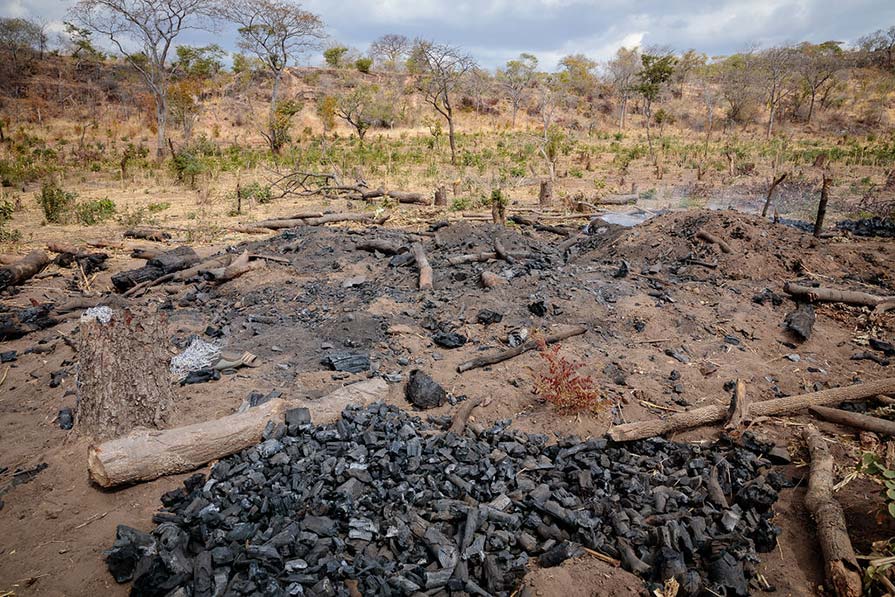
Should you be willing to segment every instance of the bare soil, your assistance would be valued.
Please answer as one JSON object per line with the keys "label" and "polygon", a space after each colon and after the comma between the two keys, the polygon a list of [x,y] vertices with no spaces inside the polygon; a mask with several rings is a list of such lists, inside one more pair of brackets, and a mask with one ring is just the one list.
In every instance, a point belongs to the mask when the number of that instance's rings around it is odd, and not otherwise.
{"label": "bare soil", "polygon": [[[317,397],[367,374],[335,375],[319,362],[331,349],[369,352],[377,372],[407,375],[413,367],[425,370],[454,395],[486,398],[473,417],[484,423],[509,418],[524,431],[591,436],[604,434],[610,424],[666,416],[669,412],[730,401],[724,383],[743,378],[754,401],[892,375],[876,362],[849,360],[872,337],[893,341],[895,312],[873,320],[867,310],[836,305],[819,306],[813,337],[800,345],[782,328],[785,315],[794,305],[782,292],[783,282],[801,279],[832,287],[895,295],[895,242],[845,238],[817,239],[796,230],[730,211],[689,211],[666,214],[631,229],[605,225],[573,247],[568,260],[558,251],[562,236],[472,222],[454,222],[433,236],[420,236],[435,272],[435,290],[419,292],[414,266],[390,267],[389,258],[354,249],[359,241],[377,237],[405,242],[424,229],[405,222],[403,228],[307,227],[247,241],[249,251],[288,258],[289,264],[272,262],[218,288],[199,284],[160,286],[133,302],[133,313],[160,311],[165,316],[168,336],[180,343],[210,326],[223,329],[227,349],[256,353],[260,365],[209,383],[179,387],[173,426],[232,414],[249,392],[280,390],[285,397]],[[128,587],[116,585],[105,569],[101,552],[110,546],[118,523],[148,529],[161,494],[178,486],[185,476],[174,476],[109,492],[90,484],[85,470],[88,439],[59,429],[54,418],[61,407],[76,405],[76,354],[68,344],[76,335],[77,320],[0,345],[1,351],[18,350],[19,359],[0,369],[0,443],[1,489],[15,470],[48,463],[33,481],[8,490],[0,516],[0,595],[125,595]],[[561,353],[583,363],[581,373],[594,377],[608,406],[597,414],[560,415],[533,392],[535,376],[544,368],[536,351],[488,368],[457,374],[458,363],[506,347],[508,333],[514,329],[555,330],[573,324],[587,324],[589,333],[563,341]],[[776,595],[813,595],[824,582],[812,524],[803,506],[804,484],[782,493],[775,522],[783,528],[777,551],[765,555],[759,568]],[[556,569],[533,570],[524,584],[536,595],[636,595],[643,585],[635,577],[585,556]],[[859,478],[839,491],[859,551],[866,552],[873,540],[892,537],[892,521],[875,517],[882,504],[877,484]],[[753,431],[789,447],[796,462],[785,471],[798,480],[808,472],[798,429],[812,420],[804,415],[755,421]],[[64,298],[76,273],[52,267],[3,303],[20,306]],[[509,252],[531,252],[535,258],[450,266],[448,256],[490,250],[497,234]],[[849,430],[820,423],[835,443],[843,473],[853,469],[860,445]],[[111,273],[144,264],[123,250],[111,250],[110,268],[90,283],[94,292],[109,289]],[[467,345],[450,350],[433,345],[432,334],[439,326],[468,336]],[[724,239],[734,249],[729,255],[694,238],[700,228]],[[507,276],[510,283],[487,291],[478,284],[482,269]],[[718,429],[705,427],[675,436],[678,441],[710,441]],[[487,326],[475,322],[481,308],[501,312],[504,320]],[[392,383],[387,401],[408,408],[401,383]],[[780,305],[752,301],[767,288],[785,298]],[[51,371],[67,370],[61,386],[50,388]],[[547,315],[534,316],[528,305],[544,300]],[[688,364],[666,355],[666,348],[687,355]],[[458,407],[446,404],[430,414],[450,414]],[[29,348],[51,346],[51,353],[25,354]],[[692,262],[717,263],[716,269]]]}

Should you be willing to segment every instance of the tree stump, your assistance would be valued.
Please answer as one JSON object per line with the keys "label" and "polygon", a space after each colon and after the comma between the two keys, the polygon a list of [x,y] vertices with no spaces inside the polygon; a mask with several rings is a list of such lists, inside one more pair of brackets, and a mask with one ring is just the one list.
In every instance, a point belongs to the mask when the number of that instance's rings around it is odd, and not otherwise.
{"label": "tree stump", "polygon": [[442,185],[437,188],[435,192],[434,205],[439,207],[443,206],[447,206],[447,196],[446,187]]}
{"label": "tree stump", "polygon": [[539,197],[539,206],[543,207],[552,204],[553,200],[553,182],[550,180],[543,180],[540,182]]}
{"label": "tree stump", "polygon": [[96,438],[104,439],[121,436],[136,427],[160,428],[166,422],[175,400],[168,369],[167,338],[164,327],[158,317],[145,315],[136,316],[126,310],[113,311],[107,308],[96,316],[84,315],[80,321],[78,391],[78,425],[86,433]]}

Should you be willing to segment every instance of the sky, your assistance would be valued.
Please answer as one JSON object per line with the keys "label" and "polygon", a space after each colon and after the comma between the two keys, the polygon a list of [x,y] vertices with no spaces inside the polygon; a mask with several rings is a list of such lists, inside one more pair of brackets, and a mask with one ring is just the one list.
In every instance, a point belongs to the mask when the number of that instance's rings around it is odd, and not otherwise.
{"label": "sky", "polygon": [[[525,51],[537,55],[541,67],[550,71],[562,56],[579,52],[601,62],[609,59],[619,47],[661,46],[680,51],[692,48],[712,56],[725,55],[753,47],[805,41],[817,42],[836,40],[848,43],[871,31],[895,25],[895,0],[600,0],[305,0],[302,6],[322,17],[332,41],[364,51],[372,40],[386,33],[400,33],[412,38],[418,36],[463,47],[484,67],[493,68]],[[62,21],[74,0],[0,0],[0,16],[29,18],[48,23],[50,30],[62,31]],[[184,36],[183,43],[198,44],[215,42],[230,50],[235,49],[235,34],[226,31],[213,34],[190,32]],[[303,57],[302,64],[318,64],[320,55]]]}

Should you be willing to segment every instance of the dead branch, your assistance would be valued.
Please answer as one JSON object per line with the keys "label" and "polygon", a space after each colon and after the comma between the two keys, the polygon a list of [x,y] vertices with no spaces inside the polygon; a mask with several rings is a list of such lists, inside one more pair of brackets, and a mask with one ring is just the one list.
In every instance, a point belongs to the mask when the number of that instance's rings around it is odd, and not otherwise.
{"label": "dead branch", "polygon": [[387,255],[393,255],[408,251],[407,247],[390,241],[377,239],[372,239],[370,240],[364,241],[355,246],[356,250],[361,250],[371,252],[378,252]]}
{"label": "dead branch", "polygon": [[767,212],[771,203],[772,197],[775,190],[777,186],[783,182],[787,176],[787,173],[783,173],[783,174],[774,179],[771,184],[767,193],[766,200],[763,207],[761,215],[762,219],[767,216]]}
{"label": "dead branch", "polygon": [[879,296],[857,291],[843,291],[818,287],[810,287],[789,282],[784,285],[784,292],[796,297],[802,298],[810,302],[840,302],[850,305],[888,308],[889,303],[895,303],[895,296]]}
{"label": "dead branch", "polygon": [[510,264],[514,263],[514,259],[505,249],[500,239],[495,236],[494,241],[494,246],[495,252],[499,258],[505,261]]}
{"label": "dead branch", "polygon": [[122,234],[126,238],[133,238],[158,242],[163,242],[171,239],[171,235],[167,232],[156,230],[141,228],[127,230]]}
{"label": "dead branch", "polygon": [[[864,399],[880,394],[887,394],[895,391],[895,378],[886,378],[876,381],[781,398],[751,403],[749,411],[752,417],[790,414],[809,407],[819,405],[823,406]],[[675,414],[664,419],[634,422],[612,427],[607,434],[609,438],[615,441],[632,441],[672,433],[723,421],[727,415],[728,406],[714,405]]]}
{"label": "dead branch", "polygon": [[483,271],[480,276],[480,279],[483,287],[488,288],[492,288],[503,285],[507,283],[506,279],[492,272],[487,271]]}
{"label": "dead branch", "polygon": [[545,224],[531,220],[519,215],[511,215],[509,220],[521,226],[525,226],[532,227],[536,230],[549,232],[566,237],[570,236],[572,232],[564,228]]}
{"label": "dead branch", "polygon": [[841,409],[818,406],[809,407],[809,412],[813,415],[823,420],[863,430],[890,436],[895,436],[895,422],[877,417],[841,410]]}
{"label": "dead branch", "polygon": [[839,597],[860,597],[862,593],[862,575],[847,530],[843,509],[833,494],[834,476],[834,460],[821,434],[813,427],[807,427],[803,436],[808,446],[811,459],[811,468],[805,500],[805,505],[815,519],[818,539],[824,558],[827,579]]}
{"label": "dead branch", "polygon": [[472,411],[482,402],[482,398],[479,397],[467,400],[457,411],[452,420],[449,431],[458,435],[462,435],[466,427],[467,423]]}
{"label": "dead branch", "polygon": [[42,270],[49,264],[49,259],[46,253],[41,250],[33,250],[24,257],[10,264],[0,267],[0,291],[5,290],[7,288],[20,285]]}
{"label": "dead branch", "polygon": [[[467,371],[502,362],[510,359],[532,350],[538,348],[538,342],[534,340],[530,340],[517,347],[506,350],[501,352],[483,356],[461,363],[457,368],[459,373],[463,373]],[[589,329],[583,325],[573,327],[563,331],[554,333],[544,337],[544,342],[549,345],[569,338],[583,334]]]}
{"label": "dead branch", "polygon": [[732,252],[730,245],[723,240],[716,236],[703,230],[701,230],[696,233],[695,237],[706,242],[706,243],[718,245],[722,252],[728,254]]}

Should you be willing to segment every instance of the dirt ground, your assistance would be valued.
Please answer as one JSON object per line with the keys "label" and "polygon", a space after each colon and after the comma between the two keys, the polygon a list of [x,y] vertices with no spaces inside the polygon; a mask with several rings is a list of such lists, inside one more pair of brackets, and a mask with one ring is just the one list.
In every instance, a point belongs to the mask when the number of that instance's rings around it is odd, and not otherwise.
{"label": "dirt ground", "polygon": [[[427,371],[453,395],[486,398],[473,417],[483,423],[511,417],[520,429],[541,433],[602,435],[611,424],[661,417],[670,412],[729,401],[728,381],[743,379],[754,401],[891,376],[877,362],[850,360],[872,337],[892,342],[895,312],[872,319],[867,309],[833,305],[819,306],[813,337],[800,344],[785,331],[782,321],[795,304],[783,295],[783,282],[797,280],[880,294],[895,294],[895,242],[850,238],[817,239],[799,231],[736,212],[695,210],[668,213],[634,228],[600,225],[563,256],[560,236],[516,227],[501,229],[485,223],[456,221],[433,235],[406,221],[369,229],[361,226],[305,227],[270,237],[239,237],[250,251],[288,259],[288,263],[272,262],[218,288],[199,284],[160,286],[133,301],[134,313],[162,313],[172,343],[220,327],[227,349],[254,352],[260,364],[209,383],[177,387],[178,402],[172,426],[231,414],[251,391],[314,399],[367,374],[335,375],[319,363],[330,350],[359,350],[369,353],[378,373],[406,376],[413,367]],[[18,360],[0,368],[0,489],[16,470],[48,464],[33,480],[5,492],[0,517],[0,595],[125,595],[129,587],[116,585],[103,564],[102,551],[111,545],[118,523],[148,530],[161,494],[178,486],[186,476],[173,476],[108,492],[90,484],[86,471],[87,438],[58,429],[57,410],[76,405],[76,319],[1,345],[0,351],[18,350]],[[812,418],[803,415],[755,420],[752,431],[789,447],[795,463],[784,469],[799,485],[782,493],[775,522],[783,528],[777,549],[764,555],[759,570],[777,595],[816,595],[824,580],[812,524],[803,506],[806,451],[798,433]],[[487,368],[457,374],[459,362],[504,348],[511,330],[559,330],[574,323],[587,325],[589,332],[562,342],[562,354],[584,363],[581,373],[593,376],[609,406],[598,414],[560,415],[533,392],[534,378],[545,366],[536,351]],[[585,556],[555,569],[533,570],[525,582],[534,595],[635,595],[642,586],[637,578]],[[879,486],[859,478],[839,491],[859,551],[866,553],[872,541],[893,536],[891,520],[878,524]],[[435,290],[419,292],[415,267],[391,267],[388,257],[354,249],[358,242],[372,238],[423,242],[435,272]],[[67,298],[76,273],[53,266],[4,302],[7,307]],[[853,470],[860,443],[849,429],[819,423],[834,445],[842,475]],[[496,234],[510,252],[528,252],[531,259],[450,266],[448,256],[490,250]],[[110,274],[144,264],[113,248],[108,269],[90,283],[94,292],[110,288]],[[456,331],[469,339],[465,346],[448,350],[432,344],[437,329]],[[700,229],[725,239],[734,250],[727,254],[694,238]],[[482,269],[510,278],[507,284],[486,291],[478,282]],[[716,428],[702,428],[673,437],[680,441],[709,441],[718,435]],[[503,313],[503,321],[485,326],[475,321],[481,308]],[[387,401],[408,408],[401,383],[391,383]],[[780,305],[752,300],[766,289],[783,298]],[[66,371],[59,386],[50,388],[51,372]],[[547,313],[536,316],[528,306],[543,300]],[[450,414],[457,408],[448,404],[426,414]],[[36,346],[53,347],[49,352],[25,353]],[[684,364],[665,351],[686,355]]]}

